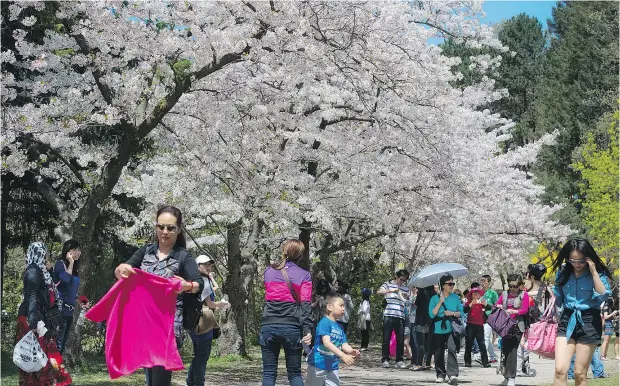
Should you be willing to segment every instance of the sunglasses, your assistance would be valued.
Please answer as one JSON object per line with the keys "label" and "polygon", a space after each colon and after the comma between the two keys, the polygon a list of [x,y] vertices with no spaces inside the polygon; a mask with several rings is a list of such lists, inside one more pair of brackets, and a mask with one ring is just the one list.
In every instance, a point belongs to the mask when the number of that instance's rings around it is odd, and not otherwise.
{"label": "sunglasses", "polygon": [[519,288],[519,285],[508,285],[508,288],[512,289],[516,289]]}
{"label": "sunglasses", "polygon": [[568,259],[568,262],[572,264],[586,264],[586,260],[584,259]]}
{"label": "sunglasses", "polygon": [[178,228],[176,225],[170,225],[162,224],[156,223],[158,224],[155,224],[158,229],[162,231],[165,229],[169,232],[173,233],[177,233],[176,232]]}
{"label": "sunglasses", "polygon": [[447,286],[454,287],[455,285],[455,283],[453,282],[447,282],[445,283],[443,284],[445,285],[449,285]]}

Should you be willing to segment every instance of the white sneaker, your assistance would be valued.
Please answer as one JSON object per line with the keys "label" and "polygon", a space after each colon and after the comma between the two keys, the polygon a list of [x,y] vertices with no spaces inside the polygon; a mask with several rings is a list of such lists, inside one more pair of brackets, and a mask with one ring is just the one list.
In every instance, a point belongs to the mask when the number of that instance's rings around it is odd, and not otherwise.
{"label": "white sneaker", "polygon": [[500,384],[500,386],[507,386],[509,381],[509,379],[508,378],[504,378],[504,379]]}
{"label": "white sneaker", "polygon": [[396,367],[400,369],[404,369],[407,368],[406,364],[402,361],[400,361],[396,363]]}
{"label": "white sneaker", "polygon": [[443,377],[437,377],[436,382],[437,383],[443,383],[445,382],[445,378]]}
{"label": "white sneaker", "polygon": [[448,383],[452,385],[456,385],[458,383],[458,379],[457,376],[451,376],[448,382]]}
{"label": "white sneaker", "polygon": [[514,386],[516,385],[515,380],[515,378],[510,378],[508,381],[507,386]]}
{"label": "white sneaker", "polygon": [[384,368],[388,368],[390,367],[389,365],[389,361],[385,361],[382,363],[382,367]]}

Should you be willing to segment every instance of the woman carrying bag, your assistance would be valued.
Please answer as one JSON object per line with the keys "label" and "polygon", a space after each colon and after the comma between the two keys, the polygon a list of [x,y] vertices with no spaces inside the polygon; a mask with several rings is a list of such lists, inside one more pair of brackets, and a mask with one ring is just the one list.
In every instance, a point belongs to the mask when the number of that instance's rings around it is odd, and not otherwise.
{"label": "woman carrying bag", "polygon": [[[45,264],[48,257],[48,250],[42,242],[35,242],[28,247],[26,259],[27,266],[24,275],[24,299],[19,308],[17,323],[16,343],[32,330],[38,339],[42,351],[49,357],[46,364],[40,371],[28,373],[20,369],[19,374],[19,385],[24,386],[54,385],[59,386],[70,385],[72,380],[63,363],[61,355],[57,348],[55,339],[57,330],[61,321],[60,311],[56,303],[59,296],[55,286]],[[44,336],[39,336],[36,330],[39,321],[43,321],[47,330]]]}
{"label": "woman carrying bag", "polygon": [[205,381],[206,368],[211,352],[213,339],[217,339],[219,335],[213,335],[219,333],[213,311],[215,309],[224,309],[228,308],[230,304],[225,300],[219,301],[215,301],[215,289],[219,288],[213,279],[212,271],[214,260],[206,255],[201,255],[196,258],[198,270],[204,282],[204,287],[199,299],[203,302],[203,310],[198,325],[194,331],[190,331],[189,335],[192,341],[193,351],[193,357],[188,372],[186,380],[187,386],[204,385]]}
{"label": "woman carrying bag", "polygon": [[567,384],[567,376],[573,354],[575,354],[575,366],[574,377],[576,386],[587,384],[587,370],[595,350],[600,343],[603,328],[599,306],[612,294],[609,282],[611,274],[589,242],[584,239],[574,239],[568,241],[558,254],[553,266],[557,272],[554,293],[556,297],[556,305],[563,308],[558,325],[555,349],[555,369],[554,386],[563,386]]}
{"label": "woman carrying bag", "polygon": [[276,382],[279,352],[283,348],[285,353],[287,373],[289,382],[292,386],[304,386],[301,370],[302,344],[310,346],[312,338],[311,331],[313,326],[311,311],[312,280],[309,272],[296,265],[302,259],[305,249],[303,242],[299,240],[294,239],[285,241],[282,247],[282,258],[280,262],[272,265],[266,269],[264,274],[265,298],[260,334],[260,341],[263,365],[263,386],[274,386]]}

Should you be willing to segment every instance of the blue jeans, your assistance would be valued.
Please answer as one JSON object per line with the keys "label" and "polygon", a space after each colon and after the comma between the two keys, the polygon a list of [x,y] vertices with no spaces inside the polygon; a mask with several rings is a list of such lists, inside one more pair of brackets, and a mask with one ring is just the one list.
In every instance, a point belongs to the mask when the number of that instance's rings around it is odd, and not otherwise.
{"label": "blue jeans", "polygon": [[70,331],[72,324],[73,320],[73,316],[65,315],[63,312],[62,319],[60,324],[56,342],[58,350],[61,354],[64,352],[65,346],[68,340]]}
{"label": "blue jeans", "polygon": [[197,341],[192,338],[194,356],[193,357],[188,372],[186,380],[187,386],[203,386],[205,382],[206,367],[210,356],[212,345],[212,338],[204,341]]}
{"label": "blue jeans", "polygon": [[260,341],[263,365],[263,377],[262,386],[273,386],[276,384],[278,360],[281,348],[284,348],[288,378],[291,386],[303,386],[304,384],[301,372],[302,344],[301,345],[302,331],[300,326],[284,324],[268,324],[262,326],[260,332]]}
{"label": "blue jeans", "polygon": [[[602,362],[600,358],[600,351],[598,346],[594,352],[592,358],[590,366],[592,368],[593,376],[596,378],[600,378],[604,376],[604,367]],[[574,369],[575,355],[573,355],[568,373],[568,379],[574,379]]]}

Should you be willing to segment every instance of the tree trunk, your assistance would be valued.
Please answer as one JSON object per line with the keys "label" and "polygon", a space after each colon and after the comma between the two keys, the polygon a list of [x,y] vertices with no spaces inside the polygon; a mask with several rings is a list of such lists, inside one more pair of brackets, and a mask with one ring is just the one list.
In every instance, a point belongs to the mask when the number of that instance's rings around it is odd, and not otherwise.
{"label": "tree trunk", "polygon": [[240,220],[227,226],[227,245],[228,253],[227,266],[228,274],[223,287],[223,292],[228,295],[231,306],[226,313],[225,322],[220,325],[223,335],[219,338],[218,347],[221,354],[234,354],[247,356],[245,331],[247,303],[249,296],[249,289],[253,287],[254,278],[256,277],[258,262],[257,248],[258,240],[263,225],[260,220],[255,220],[252,224],[246,244],[242,248],[241,241],[242,220]]}

